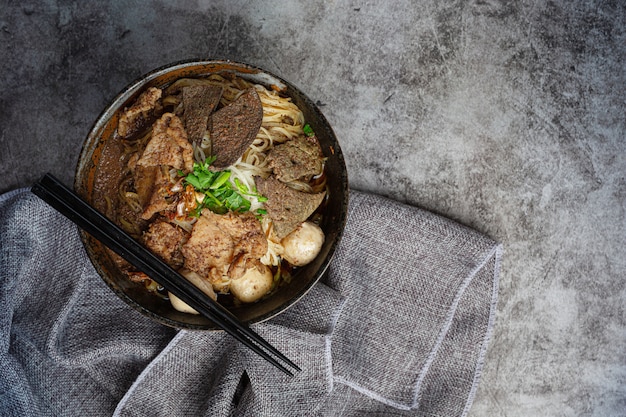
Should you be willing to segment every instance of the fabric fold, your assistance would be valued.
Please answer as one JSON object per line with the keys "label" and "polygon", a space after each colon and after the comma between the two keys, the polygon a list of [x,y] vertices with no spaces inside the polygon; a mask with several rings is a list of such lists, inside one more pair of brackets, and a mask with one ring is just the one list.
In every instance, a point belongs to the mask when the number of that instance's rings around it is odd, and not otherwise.
{"label": "fabric fold", "polygon": [[206,332],[181,330],[164,350],[143,371],[117,406],[114,416],[182,416],[186,415],[201,416],[228,416],[233,406],[232,403],[237,386],[244,372],[245,362],[240,361],[237,353],[240,348],[226,333],[218,331]]}
{"label": "fabric fold", "polygon": [[[329,274],[329,284],[339,289],[348,300],[334,332],[332,350],[334,379],[381,403],[402,410],[427,409],[420,406],[420,400],[432,401],[432,396],[423,395],[428,390],[437,394],[436,406],[440,406],[454,397],[455,410],[446,415],[461,415],[467,404],[455,399],[469,398],[477,381],[474,377],[477,372],[480,353],[487,341],[495,304],[500,246],[495,242],[472,230],[451,221],[416,208],[368,194],[353,192],[350,201],[349,224]],[[454,387],[447,383],[449,377],[454,381]]]}

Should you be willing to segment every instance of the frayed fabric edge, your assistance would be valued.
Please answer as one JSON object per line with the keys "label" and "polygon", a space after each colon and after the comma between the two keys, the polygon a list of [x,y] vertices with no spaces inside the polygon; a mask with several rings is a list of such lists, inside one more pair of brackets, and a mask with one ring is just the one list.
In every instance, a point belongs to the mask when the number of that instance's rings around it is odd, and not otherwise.
{"label": "frayed fabric edge", "polygon": [[325,348],[326,368],[329,390],[329,392],[332,392],[334,388],[334,376],[333,372],[332,349],[332,336],[337,323],[341,314],[346,303],[345,297],[341,302],[336,310],[333,314],[331,318],[329,331],[325,338]]}
{"label": "frayed fabric edge", "polygon": [[[502,244],[496,244],[486,255],[484,259],[470,272],[463,282],[453,300],[444,324],[436,341],[417,379],[413,400],[410,404],[394,401],[349,380],[339,376],[333,376],[333,381],[350,387],[358,392],[383,404],[402,410],[414,410],[418,408],[420,403],[420,393],[423,381],[429,370],[447,334],[452,323],[460,301],[467,288],[480,270],[495,256],[496,260],[494,268],[494,280],[491,295],[489,318],[485,338],[480,350],[473,382],[468,395],[468,399],[464,408],[463,415],[466,415],[473,401],[482,369],[489,339],[492,333],[495,316],[495,306],[497,302],[497,293],[499,280],[500,260],[502,252]],[[327,345],[327,351],[330,355],[330,341]],[[332,358],[328,358],[329,363],[332,363]]]}
{"label": "frayed fabric edge", "polygon": [[471,408],[481,378],[488,347],[491,341],[495,325],[495,320],[498,297],[501,260],[504,250],[502,244],[498,244],[495,249],[495,253],[491,256],[495,256],[494,274],[491,301],[487,328],[480,351],[475,370],[473,383],[469,393],[467,401],[461,416],[466,416]]}
{"label": "frayed fabric edge", "polygon": [[0,204],[4,203],[10,199],[18,195],[23,193],[30,192],[30,188],[18,188],[20,189],[16,189],[0,194]]}
{"label": "frayed fabric edge", "polygon": [[482,270],[492,257],[497,253],[498,245],[495,245],[487,254],[483,260],[471,271],[465,279],[457,292],[448,312],[445,322],[435,344],[432,349],[423,368],[418,377],[416,385],[411,409],[418,408],[420,401],[420,394],[423,382],[430,369],[431,366],[451,326],[457,311],[461,299],[470,284],[474,279],[478,272]]}

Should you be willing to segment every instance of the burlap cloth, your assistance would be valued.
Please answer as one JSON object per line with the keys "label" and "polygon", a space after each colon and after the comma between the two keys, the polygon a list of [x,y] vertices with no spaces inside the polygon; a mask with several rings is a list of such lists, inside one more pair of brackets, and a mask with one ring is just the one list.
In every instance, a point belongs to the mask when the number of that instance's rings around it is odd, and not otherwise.
{"label": "burlap cloth", "polygon": [[81,244],[76,227],[25,189],[0,195],[0,370],[0,407],[3,416],[406,416],[465,416],[472,403],[493,322],[497,294],[500,245],[481,234],[434,214],[378,196],[352,191],[347,228],[326,278],[289,311],[253,328],[304,369],[291,379],[222,332],[177,331],[151,322],[116,297],[95,272]]}

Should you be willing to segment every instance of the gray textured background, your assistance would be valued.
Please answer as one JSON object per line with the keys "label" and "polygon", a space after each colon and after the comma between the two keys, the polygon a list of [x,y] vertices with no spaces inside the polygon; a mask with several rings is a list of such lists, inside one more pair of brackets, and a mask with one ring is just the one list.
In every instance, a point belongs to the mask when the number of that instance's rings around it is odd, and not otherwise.
{"label": "gray textured background", "polygon": [[0,192],[30,184],[48,171],[70,184],[83,138],[102,109],[125,85],[147,71],[173,61],[195,57],[235,59],[264,67],[301,87],[321,108],[334,127],[346,157],[352,186],[414,204],[467,224],[505,243],[496,328],[471,416],[626,416],[626,87],[626,7],[622,1],[402,1],[253,2],[249,1],[2,1],[0,10]]}

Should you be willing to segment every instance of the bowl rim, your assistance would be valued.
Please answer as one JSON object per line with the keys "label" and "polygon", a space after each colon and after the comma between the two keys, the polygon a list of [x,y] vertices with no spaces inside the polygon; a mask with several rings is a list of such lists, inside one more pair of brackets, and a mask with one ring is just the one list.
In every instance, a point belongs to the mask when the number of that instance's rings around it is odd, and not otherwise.
{"label": "bowl rim", "polygon": [[[206,74],[212,73],[207,68],[214,67],[222,71],[231,71],[238,75],[284,93],[290,89],[297,93],[323,125],[332,142],[333,158],[337,158],[341,168],[339,181],[344,192],[339,203],[341,207],[340,217],[335,225],[338,229],[323,261],[311,280],[294,296],[267,312],[247,321],[248,324],[261,323],[285,312],[304,297],[327,272],[343,234],[347,220],[349,193],[347,170],[344,158],[337,137],[330,124],[319,108],[300,88],[269,71],[255,65],[226,59],[186,59],[163,65],[149,71],[130,82],[107,104],[94,121],[83,143],[75,169],[74,188],[81,196],[89,201],[95,179],[95,169],[98,164],[91,159],[98,146],[103,146],[100,140],[104,134],[104,130],[110,123],[111,118],[136,94],[143,90],[153,81],[174,71],[192,68],[207,67]],[[80,229],[81,240],[91,262],[98,274],[113,291],[116,295],[142,314],[161,324],[179,329],[221,331],[213,322],[201,325],[185,323],[163,316],[141,304],[122,289],[116,286],[113,280],[96,260],[91,246],[94,242],[100,243]],[[86,180],[88,185],[83,184]]]}

